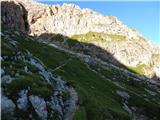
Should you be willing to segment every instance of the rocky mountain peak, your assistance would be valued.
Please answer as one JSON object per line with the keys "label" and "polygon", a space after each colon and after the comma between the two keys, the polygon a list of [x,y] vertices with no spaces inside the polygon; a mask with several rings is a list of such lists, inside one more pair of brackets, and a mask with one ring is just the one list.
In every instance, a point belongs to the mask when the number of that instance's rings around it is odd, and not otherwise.
{"label": "rocky mountain peak", "polygon": [[63,5],[48,5],[37,3],[31,0],[27,1],[17,0],[2,0],[4,1],[8,1],[8,2],[12,1],[17,2],[22,5],[27,11],[27,17],[28,23],[30,27],[30,34],[33,35],[40,35],[40,34],[45,32],[56,33],[60,33],[65,35],[70,36],[77,34],[83,34],[91,31],[94,32],[102,32],[116,34],[128,36],[131,39],[135,39],[139,37],[141,35],[136,31],[134,31],[123,24],[115,17],[110,16],[106,16],[93,11],[91,9],[85,8],[87,9],[82,9],[78,6],[74,4],[68,4],[64,3]]}

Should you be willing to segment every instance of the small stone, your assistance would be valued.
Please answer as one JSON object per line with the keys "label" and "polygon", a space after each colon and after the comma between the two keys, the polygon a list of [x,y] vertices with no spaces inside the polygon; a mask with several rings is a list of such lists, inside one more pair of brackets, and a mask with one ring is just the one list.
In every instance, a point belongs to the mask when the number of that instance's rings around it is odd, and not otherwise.
{"label": "small stone", "polygon": [[24,70],[27,74],[28,72],[28,67],[26,66],[25,65]]}
{"label": "small stone", "polygon": [[0,60],[3,61],[4,60],[2,56],[0,56]]}
{"label": "small stone", "polygon": [[12,79],[10,75],[4,75],[2,78],[2,83],[8,83],[8,84],[12,82],[13,79]]}
{"label": "small stone", "polygon": [[1,32],[0,31],[0,36],[4,36],[5,35]]}
{"label": "small stone", "polygon": [[154,85],[158,84],[157,83],[157,81],[155,80],[149,80],[149,84],[150,83]]}
{"label": "small stone", "polygon": [[18,35],[19,35],[21,34],[17,31],[13,32]]}
{"label": "small stone", "polygon": [[132,111],[125,103],[123,104],[124,106],[123,105],[124,110],[125,110],[130,114],[132,115]]}
{"label": "small stone", "polygon": [[116,93],[121,97],[127,99],[131,98],[130,97],[128,93],[123,91],[118,91],[117,89]]}
{"label": "small stone", "polygon": [[21,74],[17,73],[16,72],[15,77],[19,77],[20,75]]}

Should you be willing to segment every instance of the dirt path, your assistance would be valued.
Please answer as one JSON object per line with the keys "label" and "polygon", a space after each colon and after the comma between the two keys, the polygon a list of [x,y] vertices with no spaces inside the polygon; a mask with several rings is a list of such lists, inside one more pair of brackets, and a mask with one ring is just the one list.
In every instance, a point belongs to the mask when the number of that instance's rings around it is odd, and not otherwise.
{"label": "dirt path", "polygon": [[55,71],[66,65],[66,64],[73,59],[69,58],[67,61],[54,69],[51,71]]}

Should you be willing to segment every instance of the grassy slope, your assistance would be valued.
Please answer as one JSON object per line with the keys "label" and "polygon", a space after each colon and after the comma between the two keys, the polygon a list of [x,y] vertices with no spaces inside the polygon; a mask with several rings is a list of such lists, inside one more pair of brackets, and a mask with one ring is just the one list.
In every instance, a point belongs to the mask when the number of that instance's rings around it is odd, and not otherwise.
{"label": "grassy slope", "polygon": [[[47,99],[53,94],[54,86],[47,83],[44,79],[40,77],[40,75],[35,67],[35,66],[32,65],[21,60],[14,61],[13,58],[20,50],[22,54],[23,52],[23,55],[27,56],[26,49],[24,48],[19,48],[20,45],[21,47],[21,44],[17,43],[18,47],[17,48],[13,47],[12,45],[5,41],[3,36],[2,35],[1,46],[2,49],[1,54],[3,56],[8,56],[10,57],[4,60],[6,61],[2,61],[1,67],[4,69],[5,67],[5,74],[9,75],[14,78],[12,82],[11,83],[7,85],[2,83],[1,86],[3,88],[3,92],[8,96],[9,96],[15,103],[18,97],[19,99],[19,95],[18,94],[20,90],[28,89],[29,86],[30,88],[30,90],[28,92],[29,95],[36,95],[44,98]],[[35,112],[32,106],[30,105],[27,112],[24,112],[17,109],[15,111],[15,117],[16,115],[19,119],[23,119],[24,120],[28,119],[29,114],[32,113],[34,119],[38,119],[38,117]],[[1,117],[2,120],[14,119],[8,114],[3,114]],[[24,66],[28,66],[28,69],[32,72],[30,73],[26,73],[24,70]],[[15,76],[15,73],[19,73],[20,76],[14,77]]]}
{"label": "grassy slope", "polygon": [[[116,86],[111,82],[107,81],[99,76],[99,75],[89,70],[84,64],[79,61],[75,59],[73,60],[65,66],[64,66],[62,70],[57,70],[56,73],[57,73],[62,76],[63,76],[63,79],[72,81],[72,84],[76,86],[75,87],[79,94],[80,100],[80,111],[83,113],[79,116],[84,116],[84,109],[86,112],[86,118],[90,120],[91,119],[97,120],[98,119],[102,119],[108,118],[108,120],[111,116],[111,113],[115,118],[118,117],[120,118],[118,119],[128,119],[130,118],[126,112],[122,109],[119,97],[116,96],[115,91],[115,90],[119,88]],[[83,108],[83,112],[82,110]]]}
{"label": "grassy slope", "polygon": [[[109,81],[106,80],[99,75],[92,71],[83,63],[78,59],[54,48],[42,43],[37,43],[39,42],[29,40],[25,40],[25,37],[21,36],[12,37],[15,39],[20,43],[21,49],[25,49],[29,50],[32,54],[40,59],[45,65],[51,69],[53,69],[60,65],[64,63],[70,58],[73,59],[67,63],[69,64],[67,64],[54,72],[54,73],[61,76],[64,80],[68,81],[68,83],[74,86],[78,93],[80,98],[79,103],[80,104],[79,109],[76,113],[74,119],[77,120],[95,120],[114,119],[112,118],[124,120],[131,119],[131,117],[122,107],[121,98],[114,92],[117,90],[133,91],[137,91],[141,90],[143,86],[138,85],[138,86],[133,88],[128,85],[123,83],[123,87],[125,87],[125,89],[120,88],[120,87],[115,85],[113,82]],[[159,106],[156,106],[156,103],[147,102],[141,97],[142,93],[136,93],[140,96],[135,95],[134,93],[130,93],[133,97],[134,98],[130,100],[131,104],[148,109],[152,108],[153,112],[156,117],[159,113],[158,109],[160,108]],[[109,78],[108,79],[112,80],[113,76],[118,74],[111,70],[110,71],[111,74],[108,74],[108,71],[101,73],[107,76]],[[121,80],[125,81],[126,77],[122,76]],[[152,111],[148,111],[149,115],[153,113]],[[120,80],[116,77],[116,81]]]}
{"label": "grassy slope", "polygon": [[109,40],[116,42],[114,41],[119,41],[126,40],[126,37],[121,35],[111,34],[102,33],[96,32],[89,32],[85,34],[75,35],[70,38],[74,40],[79,40],[81,42],[89,43],[100,42],[104,43],[107,42],[108,39],[111,39]]}
{"label": "grassy slope", "polygon": [[[81,103],[83,108],[80,107],[80,111],[77,111],[80,113],[76,113],[77,117],[80,117],[85,115],[88,119],[103,119],[107,117],[109,118],[111,115],[110,116],[111,111],[117,117],[129,119],[129,117],[127,113],[122,109],[120,101],[118,97],[115,97],[114,93],[112,93],[117,87],[112,83],[105,80],[93,72],[88,69],[85,64],[84,64],[79,60],[63,52],[57,50],[52,47],[48,46],[45,44],[36,42],[36,41],[25,40],[24,42],[20,36],[20,40],[19,38],[17,39],[21,45],[22,49],[28,49],[33,55],[37,57],[50,68],[53,69],[59,65],[63,64],[66,61],[71,57],[72,59],[67,65],[63,67],[63,71],[59,70],[55,71],[56,74],[62,76],[62,78],[70,83],[75,85],[75,87],[79,94],[80,100],[80,105]],[[101,116],[103,118],[98,118]],[[84,110],[86,111],[84,114]]]}

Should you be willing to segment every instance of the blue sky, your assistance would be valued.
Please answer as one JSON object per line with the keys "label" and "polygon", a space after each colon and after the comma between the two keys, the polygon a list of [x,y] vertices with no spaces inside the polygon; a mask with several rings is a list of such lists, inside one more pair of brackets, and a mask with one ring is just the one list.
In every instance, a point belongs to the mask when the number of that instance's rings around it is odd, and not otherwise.
{"label": "blue sky", "polygon": [[160,13],[160,1],[143,1],[141,0],[141,2],[135,1],[115,1],[100,1],[102,2],[94,1],[81,2],[79,1],[75,2],[74,0],[70,1],[53,1],[39,0],[42,2],[48,4],[63,4],[64,2],[67,3],[73,3],[78,5],[82,8],[88,8],[93,9],[93,10],[106,15],[110,15],[118,17],[118,19],[128,26],[136,29],[148,39],[158,46],[160,46],[160,17],[159,19]]}

